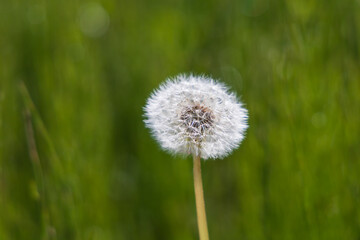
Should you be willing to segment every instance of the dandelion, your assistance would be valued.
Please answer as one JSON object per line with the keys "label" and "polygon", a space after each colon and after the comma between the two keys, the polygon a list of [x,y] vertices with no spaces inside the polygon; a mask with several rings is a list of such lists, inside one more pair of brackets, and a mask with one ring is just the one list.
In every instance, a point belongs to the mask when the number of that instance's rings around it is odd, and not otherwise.
{"label": "dandelion", "polygon": [[158,141],[162,148],[173,154],[192,155],[194,160],[194,182],[199,232],[201,240],[208,240],[208,235],[202,185],[200,159],[210,159],[223,158],[229,154],[240,145],[247,127],[247,111],[242,105],[234,93],[229,92],[229,89],[223,84],[208,77],[203,76],[185,75],[182,74],[168,80],[152,93],[145,107],[145,124],[151,131],[154,138]]}

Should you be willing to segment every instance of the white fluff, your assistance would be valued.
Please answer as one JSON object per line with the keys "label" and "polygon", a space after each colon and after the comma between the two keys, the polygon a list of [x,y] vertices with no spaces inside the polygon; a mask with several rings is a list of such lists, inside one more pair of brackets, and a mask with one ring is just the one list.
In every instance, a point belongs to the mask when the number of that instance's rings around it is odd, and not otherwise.
{"label": "white fluff", "polygon": [[156,90],[150,96],[144,109],[145,113],[145,124],[151,131],[154,137],[160,144],[163,149],[175,154],[185,154],[200,155],[203,159],[214,158],[222,158],[228,155],[231,151],[239,146],[244,137],[244,134],[247,128],[247,111],[238,100],[234,93],[229,92],[225,85],[205,76],[179,75],[172,79],[168,79]]}

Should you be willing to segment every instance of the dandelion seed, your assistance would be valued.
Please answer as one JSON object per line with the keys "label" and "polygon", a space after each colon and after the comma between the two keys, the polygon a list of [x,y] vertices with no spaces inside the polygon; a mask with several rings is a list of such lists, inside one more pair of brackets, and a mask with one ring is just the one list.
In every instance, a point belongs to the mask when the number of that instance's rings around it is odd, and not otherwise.
{"label": "dandelion seed", "polygon": [[152,132],[153,136],[160,144],[162,148],[172,153],[187,155],[191,154],[200,156],[204,159],[213,158],[222,158],[226,156],[239,146],[244,137],[244,134],[247,128],[247,111],[238,100],[235,94],[231,93],[225,85],[210,78],[202,76],[184,75],[178,75],[173,79],[169,79],[154,92],[148,100],[145,107],[146,125]]}

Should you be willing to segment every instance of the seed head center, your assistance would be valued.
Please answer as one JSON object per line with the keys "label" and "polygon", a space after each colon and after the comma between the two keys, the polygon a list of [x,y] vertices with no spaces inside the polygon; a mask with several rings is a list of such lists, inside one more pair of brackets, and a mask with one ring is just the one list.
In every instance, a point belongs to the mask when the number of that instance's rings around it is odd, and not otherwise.
{"label": "seed head center", "polygon": [[209,108],[199,105],[194,105],[196,106],[187,107],[183,112],[181,116],[181,120],[182,120],[185,126],[187,132],[193,140],[199,141],[203,137],[206,130],[210,129],[213,125],[214,121],[214,117],[213,113]]}

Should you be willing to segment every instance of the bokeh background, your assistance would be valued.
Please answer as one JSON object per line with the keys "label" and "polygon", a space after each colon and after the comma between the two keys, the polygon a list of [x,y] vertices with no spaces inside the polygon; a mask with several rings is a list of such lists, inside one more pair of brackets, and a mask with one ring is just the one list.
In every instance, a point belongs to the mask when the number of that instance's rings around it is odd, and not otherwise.
{"label": "bokeh background", "polygon": [[250,113],[248,135],[239,149],[226,159],[203,162],[203,177],[210,239],[239,239],[258,240],[267,239],[354,240],[360,238],[360,2],[349,0],[326,0],[314,1],[292,0],[272,0],[126,1],[0,0],[0,240],[32,239],[92,239],[97,240],[118,239],[173,239],[177,240],[198,239],[192,177],[192,160],[171,156],[161,150],[144,126],[142,108],[153,89],[168,77],[184,72],[205,73],[225,82],[241,97]]}

